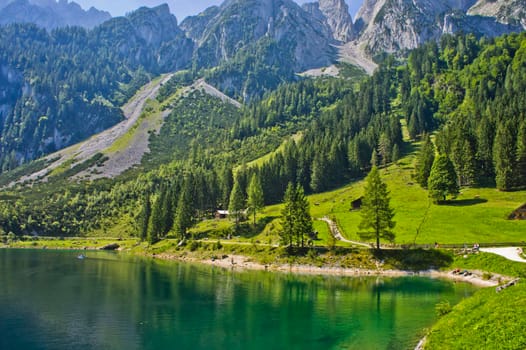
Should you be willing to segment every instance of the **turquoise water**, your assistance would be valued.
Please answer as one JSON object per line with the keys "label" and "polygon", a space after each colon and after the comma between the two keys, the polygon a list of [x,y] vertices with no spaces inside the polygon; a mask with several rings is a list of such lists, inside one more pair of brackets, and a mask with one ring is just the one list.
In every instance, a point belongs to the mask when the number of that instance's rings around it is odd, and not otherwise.
{"label": "turquoise water", "polygon": [[300,276],[266,272],[233,272],[217,268],[151,260],[110,253],[88,252],[85,260],[77,259],[77,252],[60,251],[0,250],[0,349],[253,349],[413,349],[425,327],[432,325],[435,320],[434,305],[448,299],[452,304],[473,293],[474,289],[471,285],[422,278],[357,278]]}

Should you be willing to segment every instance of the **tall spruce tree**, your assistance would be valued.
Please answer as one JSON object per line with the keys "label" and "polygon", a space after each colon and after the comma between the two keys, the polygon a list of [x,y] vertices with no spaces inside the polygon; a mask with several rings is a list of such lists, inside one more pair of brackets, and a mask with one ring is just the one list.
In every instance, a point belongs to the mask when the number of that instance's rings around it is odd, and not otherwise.
{"label": "tall spruce tree", "polygon": [[289,183],[284,198],[284,206],[281,212],[282,216],[281,220],[282,224],[281,240],[283,245],[292,248],[294,245],[298,247],[304,247],[306,239],[313,229],[312,219],[310,213],[310,208],[309,203],[305,195],[303,187],[300,185],[295,186],[291,183]]}
{"label": "tall spruce tree", "polygon": [[253,215],[253,221],[254,227],[256,224],[256,217],[257,211],[264,207],[264,195],[260,179],[257,174],[253,174],[247,190],[248,201],[247,202],[249,213]]}
{"label": "tall spruce tree", "polygon": [[294,227],[296,242],[297,246],[304,247],[306,239],[313,231],[313,226],[312,219],[310,213],[310,207],[308,199],[305,195],[303,187],[297,184],[296,188],[295,203],[295,210]]}
{"label": "tall spruce tree", "polygon": [[428,188],[428,180],[435,157],[435,147],[428,133],[423,136],[423,142],[422,147],[418,155],[416,166],[416,179],[419,184],[424,188]]}
{"label": "tall spruce tree", "polygon": [[145,241],[148,236],[148,229],[151,212],[151,205],[150,196],[148,192],[142,200],[141,211],[137,219],[139,233],[139,237],[141,241]]}
{"label": "tall spruce tree", "polygon": [[494,148],[493,155],[495,167],[496,181],[497,188],[502,191],[509,191],[514,187],[515,177],[514,177],[516,161],[516,144],[513,131],[513,124],[509,122],[503,124],[498,127],[494,143]]}
{"label": "tall spruce tree", "polygon": [[238,178],[236,178],[230,196],[229,205],[228,209],[230,213],[230,215],[234,217],[236,226],[239,224],[244,206],[245,199],[244,196],[243,191],[241,188],[240,182]]}
{"label": "tall spruce tree", "polygon": [[448,156],[444,154],[440,154],[435,158],[428,181],[429,196],[438,204],[441,200],[445,201],[448,195],[456,196],[459,192],[458,179],[454,166]]}
{"label": "tall spruce tree", "polygon": [[282,231],[280,232],[281,244],[288,247],[289,249],[293,247],[294,237],[294,223],[296,195],[294,185],[289,181],[284,197],[284,205],[281,214]]}
{"label": "tall spruce tree", "polygon": [[517,184],[516,184],[518,188],[526,188],[526,122],[523,122],[519,131],[517,142]]}
{"label": "tall spruce tree", "polygon": [[154,197],[148,228],[148,243],[152,244],[158,241],[161,235],[162,223],[162,199],[160,195]]}
{"label": "tall spruce tree", "polygon": [[391,242],[394,240],[395,236],[392,230],[396,224],[393,220],[394,212],[390,205],[390,199],[386,184],[382,181],[377,167],[374,165],[366,180],[366,184],[361,213],[362,219],[359,226],[360,232],[357,232],[362,239],[367,240],[372,238],[376,239],[376,248],[380,250],[380,239],[385,239]]}
{"label": "tall spruce tree", "polygon": [[194,210],[192,202],[191,187],[190,180],[186,178],[182,190],[179,196],[179,200],[177,206],[174,223],[175,230],[178,235],[182,240],[186,239],[188,229],[192,226],[193,222]]}

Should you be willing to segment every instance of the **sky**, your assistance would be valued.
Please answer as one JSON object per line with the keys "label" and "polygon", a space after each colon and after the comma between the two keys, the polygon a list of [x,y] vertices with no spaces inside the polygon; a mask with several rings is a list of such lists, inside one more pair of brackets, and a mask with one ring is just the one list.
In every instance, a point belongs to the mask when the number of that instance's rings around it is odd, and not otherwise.
{"label": "sky", "polygon": [[[172,13],[176,16],[179,22],[189,15],[195,15],[207,8],[213,5],[220,5],[224,0],[114,0],[110,1],[106,0],[73,0],[78,3],[85,9],[87,9],[92,6],[100,10],[105,10],[110,12],[114,16],[121,16],[142,6],[152,7],[164,3],[168,3]],[[351,14],[355,14],[361,4],[362,0],[346,0],[350,7]],[[294,0],[301,4],[307,2],[312,2],[316,0]]]}

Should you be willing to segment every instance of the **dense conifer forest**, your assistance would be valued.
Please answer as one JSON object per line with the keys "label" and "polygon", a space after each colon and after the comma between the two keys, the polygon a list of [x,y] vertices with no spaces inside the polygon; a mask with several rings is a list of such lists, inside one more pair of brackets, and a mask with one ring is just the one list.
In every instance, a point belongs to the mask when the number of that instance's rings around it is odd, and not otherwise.
{"label": "dense conifer forest", "polygon": [[[526,184],[526,127],[525,112],[526,34],[516,34],[491,40],[470,35],[446,36],[438,43],[430,43],[410,53],[407,59],[387,58],[372,76],[357,84],[351,80],[336,78],[303,79],[297,82],[282,84],[275,90],[253,99],[240,110],[214,97],[197,92],[172,100],[173,110],[158,135],[151,135],[151,151],[139,169],[133,169],[117,179],[82,183],[68,182],[62,179],[34,186],[30,191],[21,186],[14,194],[5,194],[0,204],[0,225],[5,233],[52,235],[86,235],[93,231],[116,225],[123,226],[125,234],[155,241],[171,232],[184,237],[194,222],[212,216],[216,209],[228,209],[234,190],[245,202],[250,182],[255,177],[260,182],[265,205],[282,202],[288,183],[297,184],[308,194],[331,190],[367,174],[373,164],[381,167],[398,160],[411,147],[403,142],[402,125],[406,125],[411,138],[427,140],[415,170],[415,180],[427,188],[433,160],[447,158],[453,165],[458,186],[494,186],[505,191],[524,188]],[[192,73],[178,75],[162,89],[159,99],[166,100],[177,90],[193,81]],[[108,68],[108,75],[119,71]]]}

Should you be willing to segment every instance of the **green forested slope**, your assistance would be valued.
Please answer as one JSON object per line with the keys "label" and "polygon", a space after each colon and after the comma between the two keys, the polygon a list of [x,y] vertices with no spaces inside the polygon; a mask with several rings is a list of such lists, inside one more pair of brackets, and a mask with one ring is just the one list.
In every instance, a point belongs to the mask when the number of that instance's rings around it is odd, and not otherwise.
{"label": "green forested slope", "polygon": [[[485,194],[496,189],[475,189],[482,185],[496,186],[504,190],[524,187],[524,109],[525,91],[519,88],[524,80],[522,68],[525,64],[521,48],[526,42],[526,34],[507,36],[490,41],[469,36],[446,37],[440,44],[430,44],[411,53],[407,62],[388,58],[372,76],[356,87],[349,81],[334,79],[307,80],[283,86],[239,111],[218,100],[196,93],[173,103],[176,107],[158,136],[152,136],[152,154],[144,160],[152,165],[148,173],[139,174],[141,169],[130,172],[119,180],[66,186],[58,190],[58,184],[43,185],[1,202],[0,224],[7,233],[26,234],[34,231],[43,234],[88,234],[95,229],[118,224],[128,227],[127,233],[139,235],[147,206],[147,232],[161,238],[172,229],[181,205],[185,204],[185,215],[193,220],[209,217],[215,209],[226,208],[231,190],[236,182],[245,194],[248,182],[254,174],[261,179],[266,204],[279,203],[289,182],[297,182],[309,193],[324,192],[354,181],[368,172],[373,157],[380,166],[387,165],[404,155],[415,151],[407,141],[426,132],[436,132],[435,144],[438,150],[452,158],[461,185],[476,187],[465,192],[482,200],[495,198]],[[425,190],[416,187],[411,178],[414,162],[405,160],[403,167],[403,184],[393,189],[393,197],[404,204],[403,186],[415,186],[415,206],[426,208],[429,202]],[[398,226],[403,243],[412,240],[417,220],[408,215]],[[293,134],[300,135],[265,160],[248,166],[244,164],[276,149]],[[168,84],[160,98],[166,99],[189,79],[179,77],[179,83]],[[503,215],[495,216],[496,210],[483,213],[496,223],[479,229],[484,231],[497,226]],[[457,208],[433,205],[446,216],[455,215]],[[482,232],[460,232],[457,240],[471,239]],[[407,120],[408,134],[404,143],[401,122]],[[517,192],[510,203],[520,203],[521,192]],[[507,140],[506,152],[500,150],[502,137]],[[156,224],[150,217],[154,213],[162,213]],[[343,222],[342,227],[353,233],[352,227]],[[60,212],[64,205],[72,209],[66,213]],[[432,234],[424,239],[436,239],[436,231]],[[169,165],[158,165],[171,160]],[[469,205],[461,210],[470,211]]]}

